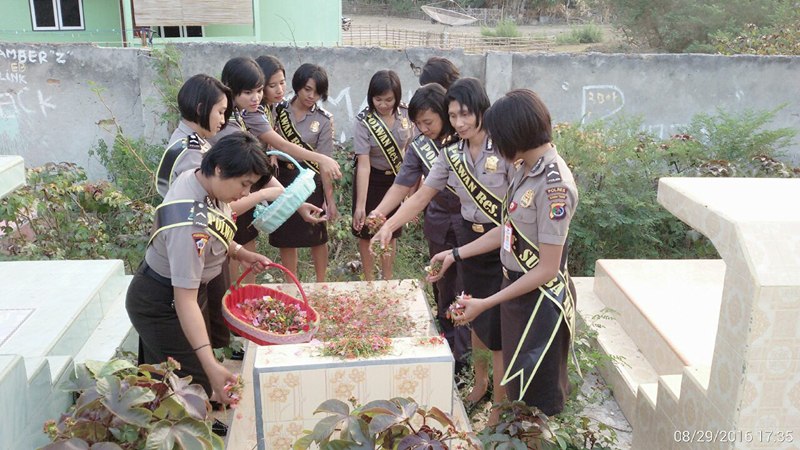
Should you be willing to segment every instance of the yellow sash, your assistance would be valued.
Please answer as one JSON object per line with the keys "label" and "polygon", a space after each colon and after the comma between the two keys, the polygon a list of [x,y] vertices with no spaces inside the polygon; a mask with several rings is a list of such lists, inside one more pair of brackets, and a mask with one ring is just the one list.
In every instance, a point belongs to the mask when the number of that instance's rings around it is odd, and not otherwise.
{"label": "yellow sash", "polygon": [[[280,103],[276,106],[276,110],[279,128],[285,138],[289,141],[310,151],[315,151],[313,147],[305,142],[300,134],[297,130],[290,116],[289,104],[285,101]],[[319,175],[320,171],[318,163],[306,160],[302,162]]]}
{"label": "yellow sash", "polygon": [[362,119],[381,149],[386,159],[389,164],[394,175],[398,175],[402,162],[402,154],[398,144],[395,139],[391,131],[379,116],[371,112],[367,112]]}
{"label": "yellow sash", "polygon": [[470,171],[464,155],[460,154],[459,149],[459,144],[455,143],[442,150],[445,154],[446,158],[455,174],[479,209],[496,225],[500,226],[501,213],[503,201],[490,190],[481,184],[477,179]]}
{"label": "yellow sash", "polygon": [[[570,335],[570,349],[578,371],[580,372],[573,346],[575,325],[575,301],[569,288],[570,276],[566,267],[566,257],[562,257],[561,266],[556,277],[538,288],[535,292],[537,296],[536,300],[537,304],[527,323],[513,356],[500,383],[504,385],[517,377],[521,377],[520,399],[523,397],[553,341],[560,327],[562,321],[566,322]],[[549,336],[547,344],[538,355],[534,355],[534,364],[532,368],[523,367],[514,371],[514,365],[525,342],[535,317],[541,305],[545,300],[551,301],[559,310],[558,320],[553,324],[551,330],[541,329],[533,330],[540,335],[545,334]],[[539,263],[539,248],[519,231],[515,223],[508,213],[507,205],[504,201],[503,210],[503,220],[511,226],[512,233],[511,253],[525,274]],[[526,379],[525,369],[530,369]],[[507,198],[511,198],[510,188]]]}
{"label": "yellow sash", "polygon": [[[412,141],[411,147],[418,156],[429,173],[434,163],[438,156],[439,151],[433,140],[421,134],[418,138]],[[446,188],[456,195],[455,189],[447,184]]]}

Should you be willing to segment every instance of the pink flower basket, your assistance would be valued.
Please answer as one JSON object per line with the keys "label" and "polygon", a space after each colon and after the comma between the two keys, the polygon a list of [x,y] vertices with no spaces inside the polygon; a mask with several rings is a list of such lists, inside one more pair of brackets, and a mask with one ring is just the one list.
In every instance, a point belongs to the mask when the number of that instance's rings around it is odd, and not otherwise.
{"label": "pink flower basket", "polygon": [[[285,272],[297,287],[302,297],[302,301],[280,291],[261,285],[251,284],[241,285],[242,280],[251,270],[247,269],[230,289],[223,300],[222,309],[223,316],[228,328],[237,334],[259,345],[274,345],[304,343],[310,341],[319,328],[320,317],[316,310],[309,305],[307,297],[297,278],[288,269],[278,264],[272,263],[267,267],[275,267]],[[259,298],[270,296],[274,299],[287,305],[293,304],[305,311],[309,330],[294,333],[282,334],[268,331],[254,326],[246,317],[242,309],[242,303],[249,299]]]}

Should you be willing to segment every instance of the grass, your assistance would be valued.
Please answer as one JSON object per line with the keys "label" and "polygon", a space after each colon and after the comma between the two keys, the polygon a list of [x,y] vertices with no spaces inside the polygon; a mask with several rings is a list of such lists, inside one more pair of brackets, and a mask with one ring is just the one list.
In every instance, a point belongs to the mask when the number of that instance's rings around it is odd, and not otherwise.
{"label": "grass", "polygon": [[573,29],[568,33],[559,34],[556,38],[556,43],[559,45],[567,45],[584,44],[599,43],[603,41],[603,30],[598,26],[593,24],[589,24]]}
{"label": "grass", "polygon": [[499,21],[495,28],[481,27],[481,35],[485,37],[519,37],[523,34],[518,29],[516,24],[513,20],[506,19]]}

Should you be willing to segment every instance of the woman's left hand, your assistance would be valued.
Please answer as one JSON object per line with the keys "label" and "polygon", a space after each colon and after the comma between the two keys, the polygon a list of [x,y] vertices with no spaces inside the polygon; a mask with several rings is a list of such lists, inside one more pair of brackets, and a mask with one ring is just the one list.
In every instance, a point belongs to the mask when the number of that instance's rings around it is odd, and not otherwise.
{"label": "woman's left hand", "polygon": [[265,256],[245,249],[240,249],[238,253],[239,259],[238,259],[242,266],[250,267],[252,273],[257,274],[265,270],[272,261]]}

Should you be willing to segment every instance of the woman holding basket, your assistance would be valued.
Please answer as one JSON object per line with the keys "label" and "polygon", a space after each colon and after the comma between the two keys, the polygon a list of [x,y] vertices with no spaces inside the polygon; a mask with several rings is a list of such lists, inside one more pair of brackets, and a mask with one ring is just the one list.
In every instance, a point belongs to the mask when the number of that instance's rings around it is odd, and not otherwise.
{"label": "woman holding basket", "polygon": [[231,240],[236,229],[229,204],[249,194],[251,186],[262,178],[271,176],[267,159],[258,141],[247,133],[236,133],[222,139],[204,155],[199,169],[185,171],[174,180],[163,202],[156,210],[156,225],[144,259],[129,286],[126,299],[126,307],[130,319],[139,334],[139,363],[161,363],[171,356],[181,364],[180,376],[192,376],[193,382],[201,385],[212,400],[229,403],[224,387],[227,382],[235,382],[237,378],[214,358],[203,314],[208,296],[208,283],[221,273],[227,256],[259,272],[271,262],[268,258],[245,249]]}

